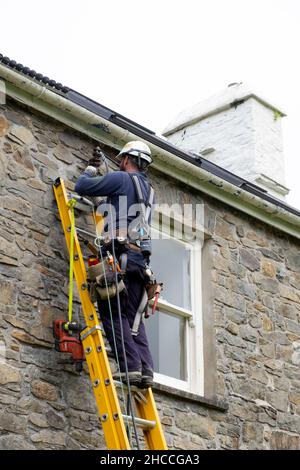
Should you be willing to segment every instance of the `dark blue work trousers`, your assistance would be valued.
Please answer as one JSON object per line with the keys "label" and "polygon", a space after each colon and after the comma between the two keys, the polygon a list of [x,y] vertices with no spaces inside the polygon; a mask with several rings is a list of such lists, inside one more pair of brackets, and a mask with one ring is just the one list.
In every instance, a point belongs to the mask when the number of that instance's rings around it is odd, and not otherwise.
{"label": "dark blue work trousers", "polygon": [[[128,260],[127,269],[124,281],[127,290],[120,293],[121,311],[121,315],[126,356],[128,371],[140,371],[142,375],[153,376],[153,361],[146,335],[144,323],[140,323],[139,331],[137,336],[132,336],[131,329],[143,294],[144,284],[144,276],[141,267],[136,265]],[[99,314],[109,343],[116,359],[118,358],[121,372],[125,372],[125,365],[121,337],[121,330],[117,302],[117,298],[115,295],[110,301],[117,352],[115,349],[112,324],[109,309],[108,301],[99,299],[98,304]]]}

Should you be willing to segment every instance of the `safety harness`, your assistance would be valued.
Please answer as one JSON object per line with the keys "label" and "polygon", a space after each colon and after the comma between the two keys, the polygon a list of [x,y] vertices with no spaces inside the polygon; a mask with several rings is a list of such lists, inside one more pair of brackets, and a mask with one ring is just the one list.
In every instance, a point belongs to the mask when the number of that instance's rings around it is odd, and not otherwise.
{"label": "safety harness", "polygon": [[131,332],[133,336],[137,336],[138,334],[141,321],[147,310],[148,306],[148,297],[147,293],[146,288],[144,288],[142,298],[137,311],[135,317],[133,325],[131,329]]}
{"label": "safety harness", "polygon": [[[134,231],[134,235],[130,234],[126,240],[123,236],[120,244],[117,235],[116,240],[121,249],[121,253],[118,257],[118,261],[113,261],[111,253],[108,250],[111,240],[105,243],[106,253],[100,260],[96,257],[89,260],[88,275],[89,292],[92,301],[95,302],[98,296],[103,300],[107,300],[117,295],[126,289],[123,279],[127,269],[127,256],[126,249],[135,248],[142,253],[145,259],[145,267],[144,271],[145,283],[140,303],[137,310],[131,331],[133,336],[137,336],[139,332],[139,328],[143,317],[148,317],[148,301],[155,298],[152,311],[154,313],[159,294],[162,288],[162,284],[158,284],[150,267],[146,262],[146,258],[150,256],[151,252],[151,241],[149,221],[154,200],[154,190],[151,185],[145,200],[139,178],[136,174],[128,173],[132,181],[135,191],[139,206],[139,219]],[[118,272],[116,277],[115,268]]]}
{"label": "safety harness", "polygon": [[[137,231],[138,238],[137,236],[136,242],[139,246],[142,254],[146,257],[151,256],[151,245],[150,226],[149,224],[152,206],[154,201],[154,190],[151,184],[145,201],[139,178],[136,174],[128,173],[133,183],[140,208],[140,222]],[[154,306],[156,306],[159,294],[162,288],[162,284],[157,283],[152,270],[148,264],[145,264],[144,274],[147,281],[145,285],[140,303],[136,313],[131,332],[133,336],[137,336],[139,332],[139,328],[143,317],[148,317],[148,301],[155,297]],[[154,314],[155,308],[152,311]]]}
{"label": "safety harness", "polygon": [[154,201],[154,188],[150,185],[150,189],[147,196],[145,201],[139,178],[136,174],[128,173],[133,183],[140,208],[140,219],[139,226],[136,227],[136,237],[133,237],[135,242],[137,242],[140,247],[142,253],[146,256],[151,254],[151,245],[150,228],[149,224],[152,206]]}

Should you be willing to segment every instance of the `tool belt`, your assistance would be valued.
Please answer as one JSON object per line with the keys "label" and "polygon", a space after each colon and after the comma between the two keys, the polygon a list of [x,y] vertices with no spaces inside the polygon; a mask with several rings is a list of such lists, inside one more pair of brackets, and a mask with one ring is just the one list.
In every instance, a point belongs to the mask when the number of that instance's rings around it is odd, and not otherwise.
{"label": "tool belt", "polygon": [[141,252],[141,248],[135,244],[134,243],[130,243],[129,241],[128,246],[128,248],[133,250],[137,252]]}
{"label": "tool belt", "polygon": [[116,275],[115,271],[114,264],[111,260],[111,256],[106,256],[100,261],[95,264],[88,266],[88,276],[89,292],[91,300],[93,303],[97,301],[97,294],[103,301],[116,296],[117,292],[121,292],[125,289],[125,285],[122,278],[122,272],[117,263],[115,267],[119,268],[119,272],[117,272],[117,284],[116,281]]}
{"label": "tool belt", "polygon": [[[126,236],[122,236],[118,234],[118,231],[114,240],[115,248],[118,253],[123,253],[127,251],[130,249],[136,252],[137,252],[141,253],[141,249],[137,244],[136,242],[130,239]],[[112,243],[112,239],[108,236],[106,236],[103,242],[103,246],[107,249],[111,250]]]}
{"label": "tool belt", "polygon": [[[122,278],[126,274],[127,264],[127,253],[122,253],[119,258],[119,262],[115,263],[111,254],[107,251],[107,255],[101,261],[94,256],[92,264],[89,263],[88,270],[88,282],[91,301],[95,303],[99,297],[102,301],[113,297],[127,289]],[[155,306],[159,295],[162,289],[162,284],[157,282],[153,273],[150,267],[146,265],[144,272],[144,281],[145,283],[141,300],[137,310],[131,330],[133,336],[139,335],[139,329],[143,318],[149,318],[148,307],[149,300],[156,299],[154,303]],[[152,314],[154,313],[155,307],[152,309]],[[116,274],[116,268],[117,270],[117,277]]]}

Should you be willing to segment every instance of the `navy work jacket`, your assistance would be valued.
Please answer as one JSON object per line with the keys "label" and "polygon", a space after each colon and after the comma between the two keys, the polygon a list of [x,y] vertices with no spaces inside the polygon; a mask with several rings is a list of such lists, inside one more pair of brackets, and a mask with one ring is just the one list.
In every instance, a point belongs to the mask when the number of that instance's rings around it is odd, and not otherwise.
{"label": "navy work jacket", "polygon": [[[115,228],[117,229],[127,227],[136,217],[136,213],[131,213],[128,216],[128,209],[133,205],[138,203],[134,185],[128,173],[123,171],[114,171],[103,176],[95,177],[91,176],[87,172],[80,176],[77,181],[75,186],[75,190],[79,195],[95,197],[103,196],[107,197],[107,203],[112,205],[114,208],[116,219]],[[146,200],[150,189],[148,178],[144,172],[134,172],[133,174],[138,176],[143,194],[145,200]],[[128,260],[132,261],[140,265],[144,265],[144,260],[142,254],[129,249],[128,252]],[[123,203],[121,202],[122,207],[120,209],[120,202],[123,199],[119,196],[126,196],[127,207],[127,211],[123,211]]]}

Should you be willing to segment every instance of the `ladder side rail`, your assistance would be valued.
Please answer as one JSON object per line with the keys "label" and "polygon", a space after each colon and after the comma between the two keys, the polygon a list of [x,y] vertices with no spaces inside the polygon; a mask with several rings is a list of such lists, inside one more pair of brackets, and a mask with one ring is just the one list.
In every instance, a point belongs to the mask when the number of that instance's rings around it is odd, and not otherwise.
{"label": "ladder side rail", "polygon": [[144,420],[156,422],[156,426],[152,428],[148,429],[143,429],[145,441],[149,450],[168,450],[162,427],[153,394],[152,389],[148,388],[144,398],[146,398],[145,402],[136,400],[135,402],[139,417]]}

